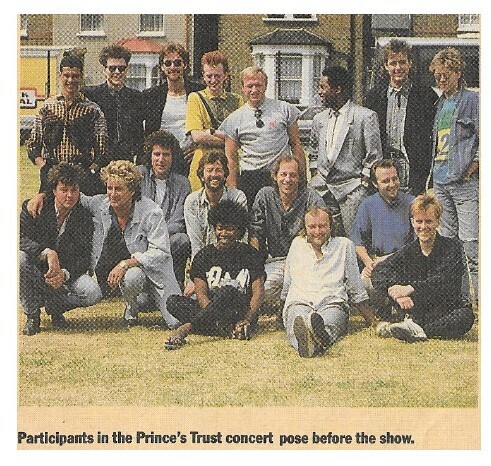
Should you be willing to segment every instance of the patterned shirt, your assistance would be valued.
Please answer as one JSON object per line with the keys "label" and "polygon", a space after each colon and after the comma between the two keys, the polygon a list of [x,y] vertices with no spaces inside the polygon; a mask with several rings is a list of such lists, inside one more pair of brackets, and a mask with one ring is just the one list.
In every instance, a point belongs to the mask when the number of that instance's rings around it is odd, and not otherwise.
{"label": "patterned shirt", "polygon": [[50,159],[55,163],[63,161],[80,164],[87,167],[94,162],[100,166],[105,165],[105,149],[107,138],[107,129],[104,115],[99,106],[86,98],[83,94],[79,93],[78,97],[72,102],[68,103],[63,96],[58,96],[52,99],[47,100],[36,117],[27,146],[28,156],[34,162],[35,158],[41,156],[46,159]]}

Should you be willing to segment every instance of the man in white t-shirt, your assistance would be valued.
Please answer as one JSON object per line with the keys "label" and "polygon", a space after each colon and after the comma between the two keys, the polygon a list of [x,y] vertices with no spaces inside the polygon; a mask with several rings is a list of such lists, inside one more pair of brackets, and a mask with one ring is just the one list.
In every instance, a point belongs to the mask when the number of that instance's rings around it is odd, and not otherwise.
{"label": "man in white t-shirt", "polygon": [[[267,76],[261,68],[253,66],[242,70],[242,90],[246,100],[246,104],[230,114],[220,126],[220,130],[225,131],[225,151],[228,161],[230,173],[227,184],[232,187],[238,187],[246,194],[250,208],[257,192],[264,186],[271,185],[270,170],[274,162],[281,153],[293,153],[298,159],[301,166],[305,168],[305,156],[300,140],[297,121],[299,110],[293,105],[287,102],[266,98]],[[239,148],[241,153],[239,162]]]}

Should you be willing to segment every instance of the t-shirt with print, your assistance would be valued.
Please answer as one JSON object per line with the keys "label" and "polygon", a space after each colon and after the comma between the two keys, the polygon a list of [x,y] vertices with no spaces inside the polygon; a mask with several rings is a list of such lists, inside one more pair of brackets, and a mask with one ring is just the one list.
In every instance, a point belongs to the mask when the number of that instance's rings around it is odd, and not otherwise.
{"label": "t-shirt with print", "polygon": [[454,98],[449,98],[444,101],[441,109],[438,115],[437,124],[437,147],[435,157],[433,176],[434,182],[441,183],[446,183],[448,174],[449,141],[453,117],[456,110],[456,102]]}
{"label": "t-shirt with print", "polygon": [[213,244],[206,246],[196,254],[191,265],[190,276],[191,280],[198,278],[206,281],[211,294],[213,294],[213,289],[225,286],[232,286],[246,295],[249,301],[252,294],[252,283],[257,279],[261,277],[265,277],[264,261],[258,251],[250,245],[238,242],[227,248],[219,249]]}

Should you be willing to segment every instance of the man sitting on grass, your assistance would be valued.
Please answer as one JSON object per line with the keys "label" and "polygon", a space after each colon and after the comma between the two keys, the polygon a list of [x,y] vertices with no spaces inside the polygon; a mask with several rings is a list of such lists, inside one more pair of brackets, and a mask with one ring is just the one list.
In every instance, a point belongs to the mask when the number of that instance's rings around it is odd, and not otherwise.
{"label": "man sitting on grass", "polygon": [[258,251],[252,247],[239,241],[245,233],[249,222],[246,208],[230,200],[223,200],[209,210],[208,221],[215,231],[216,243],[207,245],[196,254],[191,265],[190,277],[195,286],[197,300],[184,296],[170,296],[167,302],[168,311],[183,324],[166,340],[165,347],[170,350],[179,348],[186,342],[186,338],[190,333],[217,334],[239,339],[248,339],[250,326],[255,322],[256,315],[263,298],[265,273],[264,263]]}
{"label": "man sitting on grass", "polygon": [[465,303],[461,294],[463,277],[466,271],[463,247],[458,240],[442,237],[437,233],[443,209],[437,198],[430,194],[421,194],[411,204],[411,220],[417,239],[407,245],[378,265],[372,273],[372,280],[375,290],[389,296],[399,314],[407,314],[403,321],[391,324],[382,321],[377,328],[377,334],[382,337],[390,336],[409,342],[423,341],[433,337],[454,338],[462,336],[470,330],[475,319],[471,306]]}
{"label": "man sitting on grass", "polygon": [[310,207],[304,216],[305,226],[305,235],[298,236],[293,241],[286,260],[284,284],[281,297],[285,302],[283,313],[284,324],[289,342],[298,352],[301,357],[312,357],[323,353],[346,333],[349,319],[349,308],[352,303],[363,316],[368,323],[372,324],[377,321],[368,304],[368,295],[364,288],[358,267],[354,244],[346,237],[331,237],[332,221],[331,215],[325,207]]}

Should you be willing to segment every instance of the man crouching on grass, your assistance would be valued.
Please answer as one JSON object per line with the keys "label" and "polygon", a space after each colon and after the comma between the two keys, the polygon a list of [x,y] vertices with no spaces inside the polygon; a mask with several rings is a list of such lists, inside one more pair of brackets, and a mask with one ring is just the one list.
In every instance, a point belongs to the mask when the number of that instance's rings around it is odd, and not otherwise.
{"label": "man crouching on grass", "polygon": [[249,339],[251,325],[255,322],[256,315],[263,298],[265,274],[264,261],[256,249],[239,241],[245,233],[249,223],[246,209],[233,201],[225,200],[210,209],[208,216],[209,224],[215,229],[216,243],[208,245],[199,251],[193,259],[190,271],[190,279],[194,282],[197,300],[182,296],[170,296],[167,302],[168,311],[183,323],[166,341],[165,348],[170,350],[182,347],[190,333],[199,333],[211,335],[226,335],[232,338]]}
{"label": "man crouching on grass", "polygon": [[357,263],[355,247],[352,241],[343,237],[331,237],[332,217],[325,207],[310,207],[304,216],[305,226],[305,234],[294,239],[291,245],[286,261],[284,283],[281,298],[285,303],[283,310],[283,319],[289,343],[296,349],[301,357],[311,357],[322,354],[330,348],[347,330],[349,318],[349,306],[353,304],[369,324],[375,324],[376,318],[368,305],[368,296],[364,288]]}

